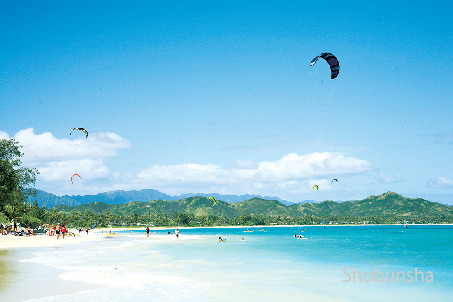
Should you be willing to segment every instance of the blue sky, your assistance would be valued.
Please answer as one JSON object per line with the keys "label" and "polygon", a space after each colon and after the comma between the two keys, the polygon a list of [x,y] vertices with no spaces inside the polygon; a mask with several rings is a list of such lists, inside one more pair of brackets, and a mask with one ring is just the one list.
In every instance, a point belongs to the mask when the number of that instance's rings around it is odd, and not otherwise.
{"label": "blue sky", "polygon": [[[374,3],[363,1],[193,1],[49,1],[42,3],[23,1],[0,1],[0,138],[16,138],[24,147],[24,165],[38,167],[40,174],[35,187],[60,195],[91,194],[107,191],[152,188],[168,194],[194,193],[255,194],[275,196],[294,202],[305,200],[352,200],[392,190],[409,197],[420,197],[453,205],[453,123],[451,118],[453,89],[452,62],[452,4],[447,1],[382,1]],[[321,59],[311,68],[310,60],[322,52],[334,53],[340,61],[340,75],[332,81],[327,63]],[[73,127],[84,127],[90,134],[87,140],[81,132],[68,135]],[[83,177],[72,184],[69,177],[76,172]],[[317,183],[320,191],[310,190]],[[340,182],[331,184],[333,177]]]}

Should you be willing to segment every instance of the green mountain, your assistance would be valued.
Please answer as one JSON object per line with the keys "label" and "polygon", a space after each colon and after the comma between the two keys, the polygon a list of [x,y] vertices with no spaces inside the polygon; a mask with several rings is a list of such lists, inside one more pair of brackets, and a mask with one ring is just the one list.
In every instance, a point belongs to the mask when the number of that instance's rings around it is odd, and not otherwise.
{"label": "green mountain", "polygon": [[171,215],[178,212],[191,213],[197,215],[212,215],[233,217],[236,213],[229,203],[218,201],[214,207],[213,205],[213,201],[209,198],[198,196],[171,201],[165,200],[154,200],[147,202],[141,202],[135,201],[124,204],[108,204],[104,202],[97,202],[89,204],[84,204],[77,206],[72,206],[62,205],[56,206],[56,210],[70,213],[90,211],[90,212],[102,214],[108,212],[118,215],[129,215],[136,213],[140,215],[164,213]]}
{"label": "green mountain", "polygon": [[389,192],[376,196],[373,195],[365,199],[356,201],[349,201],[338,203],[331,201],[326,201],[316,204],[317,203],[300,204],[289,206],[302,215],[331,216],[374,216],[378,215],[395,216],[428,216],[453,215],[453,206],[444,205],[436,202],[432,202],[419,198],[415,199],[411,198],[407,198],[393,192]]}
{"label": "green mountain", "polygon": [[202,193],[192,194],[185,194],[173,196],[151,189],[144,189],[142,190],[131,190],[129,191],[119,190],[91,195],[58,196],[41,190],[36,190],[36,197],[30,197],[29,200],[32,204],[35,200],[39,206],[46,206],[47,208],[51,208],[60,205],[75,206],[85,204],[89,204],[97,202],[103,202],[109,204],[125,204],[133,201],[146,202],[154,200],[164,200],[171,201],[180,200],[191,197],[196,196],[208,197],[212,196],[218,200],[222,200],[231,203],[239,202],[256,197],[270,200],[271,199],[275,199],[287,205],[293,204],[287,201],[275,197],[271,197],[255,195],[223,195],[215,193],[207,194]]}
{"label": "green mountain", "polygon": [[190,213],[197,216],[206,215],[224,216],[229,218],[233,218],[244,214],[249,215],[280,216],[298,218],[310,216],[324,217],[331,216],[344,217],[353,216],[357,217],[380,216],[430,217],[441,216],[453,216],[453,206],[446,205],[417,198],[418,199],[407,198],[391,191],[378,196],[371,196],[363,200],[342,202],[326,201],[318,203],[295,204],[288,206],[276,200],[269,200],[256,197],[245,201],[234,203],[228,203],[218,199],[214,207],[212,200],[202,196],[198,196],[169,201],[165,200],[154,200],[147,202],[134,201],[123,204],[109,204],[102,202],[72,206],[60,205],[55,208],[59,211],[71,213],[88,211],[101,214],[109,212],[118,215],[131,215],[135,213],[139,215],[160,214],[172,215],[176,213]]}
{"label": "green mountain", "polygon": [[252,214],[268,216],[291,216],[291,209],[287,206],[280,202],[276,200],[266,200],[259,198],[254,198],[229,205],[232,209],[233,208],[236,214],[235,216],[242,214],[248,214],[248,215]]}

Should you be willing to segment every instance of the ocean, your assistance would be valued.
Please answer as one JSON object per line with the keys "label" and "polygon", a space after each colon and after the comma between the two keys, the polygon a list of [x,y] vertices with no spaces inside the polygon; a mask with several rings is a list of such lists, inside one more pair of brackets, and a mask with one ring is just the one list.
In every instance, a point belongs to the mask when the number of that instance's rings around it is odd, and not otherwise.
{"label": "ocean", "polygon": [[[3,251],[1,255],[0,266],[2,281],[0,288],[0,301],[251,301],[453,301],[453,226],[443,225],[411,225],[407,228],[401,225],[377,226],[357,226],[248,227],[249,232],[244,232],[247,228],[196,228],[180,229],[179,239],[167,232],[175,229],[152,231],[148,239],[144,231],[122,231],[116,236],[103,236],[102,241],[57,247],[27,248]],[[307,239],[297,239],[294,234],[301,234]],[[219,236],[226,240],[218,243]]]}

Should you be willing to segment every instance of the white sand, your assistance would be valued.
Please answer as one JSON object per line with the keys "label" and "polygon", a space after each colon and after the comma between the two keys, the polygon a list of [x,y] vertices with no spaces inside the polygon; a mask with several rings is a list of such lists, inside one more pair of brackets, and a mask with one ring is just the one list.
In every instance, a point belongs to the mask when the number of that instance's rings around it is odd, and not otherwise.
{"label": "white sand", "polygon": [[[79,234],[78,230],[74,229],[70,229],[69,232],[77,235],[74,236],[66,235],[64,239],[61,234],[58,240],[56,236],[41,235],[43,234],[24,237],[25,236],[4,235],[0,235],[0,249],[24,248],[31,247],[59,247],[70,244],[81,244],[85,242],[95,241],[99,241],[104,239],[108,236],[110,231],[113,233],[120,231],[133,231],[132,233],[140,230],[144,232],[145,228],[97,228],[90,231],[88,236],[84,230]],[[175,235],[157,235],[152,232],[163,228],[151,228],[151,233],[149,238],[153,240],[157,239],[162,240],[173,240],[197,239],[204,238],[204,236],[193,235],[189,236],[185,235],[181,236],[177,239]],[[122,236],[130,236],[129,233],[119,235]],[[146,238],[146,234],[143,233],[143,237]],[[173,231],[176,228],[172,228]]]}
{"label": "white sand", "polygon": [[4,235],[0,235],[0,249],[22,248],[27,247],[35,247],[56,246],[60,246],[70,244],[78,244],[89,241],[95,241],[100,240],[103,238],[102,234],[98,231],[94,232],[90,232],[88,236],[84,231],[79,237],[78,231],[74,230],[69,231],[78,235],[74,236],[66,235],[64,239],[61,234],[58,240],[56,236],[41,235],[36,235],[24,237],[25,236]]}

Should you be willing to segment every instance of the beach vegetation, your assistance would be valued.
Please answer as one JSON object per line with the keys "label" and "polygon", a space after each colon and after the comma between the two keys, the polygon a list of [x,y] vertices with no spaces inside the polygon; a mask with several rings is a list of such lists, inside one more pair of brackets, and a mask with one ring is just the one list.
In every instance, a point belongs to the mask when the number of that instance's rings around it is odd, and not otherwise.
{"label": "beach vegetation", "polygon": [[[278,225],[344,225],[403,224],[406,219],[410,224],[443,223],[453,223],[453,207],[420,199],[405,198],[396,193],[388,192],[378,196],[371,196],[364,200],[352,201],[340,203],[328,200],[323,202],[286,205],[276,200],[269,200],[258,198],[253,198],[241,202],[229,203],[217,199],[215,207],[209,198],[200,196],[190,197],[172,201],[162,200],[154,200],[147,202],[132,201],[121,204],[111,204],[101,201],[76,206],[60,205],[49,210],[44,207],[40,208],[36,202],[26,207],[27,211],[24,222],[34,226],[38,221],[45,223],[65,223],[70,226],[86,228],[96,224],[101,227],[116,226],[132,226],[143,225],[169,227],[174,226],[188,227],[207,226],[227,226],[240,225],[247,226]],[[38,218],[33,220],[29,215]]]}
{"label": "beach vegetation", "polygon": [[23,154],[20,150],[21,147],[15,139],[0,139],[0,211],[2,215],[7,217],[9,221],[14,219],[20,221],[22,216],[28,211],[29,202],[27,197],[35,195],[34,186],[38,172],[36,168],[28,168],[22,166],[21,158]]}
{"label": "beach vegetation", "polygon": [[8,217],[2,212],[0,212],[0,223],[8,223],[9,221]]}

